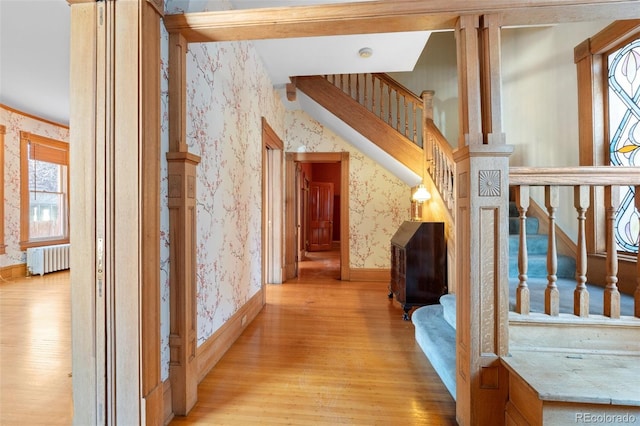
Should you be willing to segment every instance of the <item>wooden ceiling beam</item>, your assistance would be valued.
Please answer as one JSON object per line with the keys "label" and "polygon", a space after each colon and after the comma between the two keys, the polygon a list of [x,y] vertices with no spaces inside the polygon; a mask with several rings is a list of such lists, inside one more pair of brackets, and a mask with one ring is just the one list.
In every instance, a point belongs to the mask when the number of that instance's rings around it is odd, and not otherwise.
{"label": "wooden ceiling beam", "polygon": [[551,24],[566,22],[587,21],[603,19],[627,19],[640,17],[640,3],[636,0],[432,0],[385,0],[379,1],[322,5],[233,10],[165,15],[165,26],[170,33],[180,33],[190,42],[228,41],[340,35],[409,31],[454,29],[458,16],[470,14],[476,15],[499,14],[501,26]]}

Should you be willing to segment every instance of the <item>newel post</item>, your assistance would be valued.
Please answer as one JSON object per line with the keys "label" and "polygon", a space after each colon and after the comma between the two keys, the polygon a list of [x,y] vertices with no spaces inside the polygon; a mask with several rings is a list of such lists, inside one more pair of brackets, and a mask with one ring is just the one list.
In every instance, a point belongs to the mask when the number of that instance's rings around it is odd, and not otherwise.
{"label": "newel post", "polygon": [[170,334],[169,339],[170,357],[169,376],[171,387],[172,410],[175,415],[187,415],[197,401],[198,372],[196,355],[197,343],[196,268],[197,241],[196,236],[197,223],[196,206],[196,171],[200,160],[199,156],[189,153],[186,138],[186,63],[187,42],[181,34],[169,34],[169,151],[166,155],[168,164],[168,191],[170,258]]}
{"label": "newel post", "polygon": [[456,209],[456,275],[458,279],[456,291],[457,310],[456,359],[456,418],[459,425],[503,425],[508,394],[508,374],[499,357],[508,355],[508,236],[506,231],[508,227],[509,159],[513,148],[505,144],[500,117],[500,30],[493,17],[460,16],[456,32],[459,79],[461,148],[455,151],[457,192]]}

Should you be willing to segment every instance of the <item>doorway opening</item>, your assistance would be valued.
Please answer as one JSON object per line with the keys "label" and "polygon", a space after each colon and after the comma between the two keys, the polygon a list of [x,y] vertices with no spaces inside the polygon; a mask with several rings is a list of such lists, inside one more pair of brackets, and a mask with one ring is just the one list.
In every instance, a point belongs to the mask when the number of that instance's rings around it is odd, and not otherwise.
{"label": "doorway opening", "polygon": [[349,197],[348,164],[349,154],[345,152],[338,153],[287,153],[287,174],[286,184],[287,199],[293,201],[287,204],[286,247],[285,272],[287,280],[311,273],[316,274],[320,272],[333,278],[349,281],[349,228],[348,201]]}

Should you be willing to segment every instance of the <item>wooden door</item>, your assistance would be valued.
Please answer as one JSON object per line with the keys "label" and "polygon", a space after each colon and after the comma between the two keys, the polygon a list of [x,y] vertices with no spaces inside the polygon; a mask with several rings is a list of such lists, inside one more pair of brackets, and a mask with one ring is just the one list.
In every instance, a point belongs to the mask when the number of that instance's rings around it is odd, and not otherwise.
{"label": "wooden door", "polygon": [[329,182],[311,182],[309,189],[309,251],[315,251],[330,250],[333,237],[333,206],[334,192],[333,183]]}

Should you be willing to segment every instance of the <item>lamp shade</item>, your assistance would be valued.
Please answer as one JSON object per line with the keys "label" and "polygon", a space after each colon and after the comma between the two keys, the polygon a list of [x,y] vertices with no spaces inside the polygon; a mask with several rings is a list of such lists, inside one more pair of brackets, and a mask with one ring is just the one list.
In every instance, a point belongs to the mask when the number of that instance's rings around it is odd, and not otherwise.
{"label": "lamp shade", "polygon": [[413,200],[419,203],[423,203],[431,198],[431,194],[429,192],[424,186],[423,184],[420,184],[418,188],[414,193],[412,197]]}

